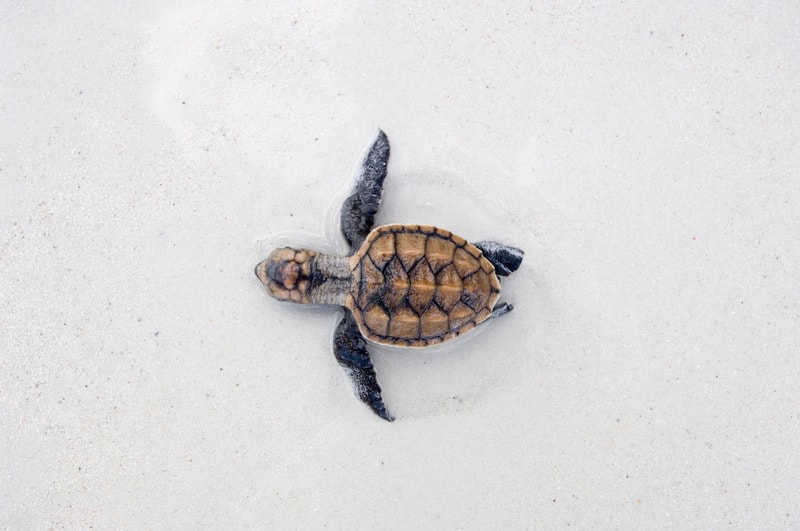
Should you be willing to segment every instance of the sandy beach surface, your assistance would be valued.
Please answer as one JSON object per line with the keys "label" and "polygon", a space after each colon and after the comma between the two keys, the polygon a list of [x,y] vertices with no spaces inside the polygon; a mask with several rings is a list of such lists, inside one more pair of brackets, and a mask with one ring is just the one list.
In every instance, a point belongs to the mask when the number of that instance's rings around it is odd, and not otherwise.
{"label": "sandy beach surface", "polygon": [[[590,529],[800,529],[800,8],[790,3],[608,5],[512,2],[234,2],[4,3],[0,10],[0,392],[0,527],[15,529],[77,528]],[[379,127],[390,136],[392,155],[379,222],[439,225],[471,240],[498,239],[527,251],[521,270],[503,282],[503,296],[516,310],[451,345],[431,350],[371,349],[386,403],[398,420],[387,424],[358,401],[330,349],[339,310],[282,304],[267,297],[252,269],[275,245],[287,243],[347,254],[338,226],[338,210]]]}

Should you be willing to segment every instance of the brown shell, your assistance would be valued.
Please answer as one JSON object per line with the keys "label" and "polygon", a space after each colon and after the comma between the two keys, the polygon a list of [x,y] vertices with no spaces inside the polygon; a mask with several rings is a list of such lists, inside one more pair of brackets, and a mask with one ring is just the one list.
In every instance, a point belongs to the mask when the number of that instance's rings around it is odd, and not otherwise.
{"label": "brown shell", "polygon": [[430,226],[408,225],[388,225],[374,229],[350,260],[350,268],[353,274],[352,294],[347,297],[345,304],[352,312],[362,334],[367,338],[379,343],[404,346],[425,346],[440,343],[470,330],[489,317],[499,296],[500,284],[493,267],[478,248],[448,231]]}

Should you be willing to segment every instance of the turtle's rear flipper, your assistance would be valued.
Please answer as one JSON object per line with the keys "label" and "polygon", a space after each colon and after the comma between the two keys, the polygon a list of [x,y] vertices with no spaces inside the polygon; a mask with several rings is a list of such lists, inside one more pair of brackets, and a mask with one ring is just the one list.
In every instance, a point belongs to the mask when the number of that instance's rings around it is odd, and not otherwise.
{"label": "turtle's rear flipper", "polygon": [[366,343],[361,334],[350,311],[345,309],[346,314],[337,327],[334,337],[334,350],[337,360],[348,372],[352,378],[357,396],[364,402],[380,417],[388,421],[395,420],[387,411],[381,396],[381,389],[377,381],[375,371],[366,347]]}
{"label": "turtle's rear flipper", "polygon": [[514,309],[513,305],[508,303],[504,302],[495,306],[491,314],[490,318],[496,318],[504,315],[508,313]]}
{"label": "turtle's rear flipper", "polygon": [[363,162],[361,174],[352,193],[344,202],[341,211],[341,231],[353,250],[358,248],[372,228],[374,221],[374,217],[380,205],[383,182],[387,173],[387,167],[390,151],[388,139],[383,131],[380,131]]}
{"label": "turtle's rear flipper", "polygon": [[522,250],[493,241],[482,241],[474,244],[477,247],[481,250],[486,258],[494,265],[496,273],[501,276],[507,276],[518,269],[523,259],[524,253]]}

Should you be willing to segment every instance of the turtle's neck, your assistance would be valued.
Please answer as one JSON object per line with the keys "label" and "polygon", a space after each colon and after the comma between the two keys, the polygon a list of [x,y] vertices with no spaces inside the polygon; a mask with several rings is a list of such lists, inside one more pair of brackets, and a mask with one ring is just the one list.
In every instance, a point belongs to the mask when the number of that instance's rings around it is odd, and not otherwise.
{"label": "turtle's neck", "polygon": [[349,257],[318,253],[311,261],[311,285],[308,292],[310,302],[314,304],[324,304],[343,305],[346,296],[350,293],[352,284],[352,274],[349,267]]}

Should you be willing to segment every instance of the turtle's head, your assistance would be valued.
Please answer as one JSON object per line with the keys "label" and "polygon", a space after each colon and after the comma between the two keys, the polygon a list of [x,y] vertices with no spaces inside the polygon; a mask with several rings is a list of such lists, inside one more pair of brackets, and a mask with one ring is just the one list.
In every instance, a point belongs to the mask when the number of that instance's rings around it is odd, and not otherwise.
{"label": "turtle's head", "polygon": [[311,264],[317,252],[303,249],[299,250],[286,247],[274,250],[268,258],[258,264],[255,269],[256,275],[266,288],[270,295],[279,300],[300,303],[307,303],[311,302],[309,297],[310,293],[312,271]]}

